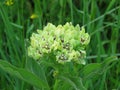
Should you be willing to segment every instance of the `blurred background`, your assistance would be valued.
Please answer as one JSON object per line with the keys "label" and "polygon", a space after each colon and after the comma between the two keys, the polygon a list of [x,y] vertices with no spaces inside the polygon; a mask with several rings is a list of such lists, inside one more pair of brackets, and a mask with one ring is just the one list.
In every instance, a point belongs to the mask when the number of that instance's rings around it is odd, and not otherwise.
{"label": "blurred background", "polygon": [[[91,40],[89,45],[86,49],[87,51],[87,55],[86,62],[89,63],[100,63],[110,56],[117,56],[119,60],[120,54],[120,0],[0,0],[0,59],[5,60],[9,62],[16,67],[25,68],[26,65],[27,53],[26,49],[29,43],[29,39],[32,33],[37,31],[35,30],[40,29],[42,30],[45,25],[49,22],[55,24],[55,25],[62,24],[62,25],[66,23],[67,22],[72,22],[73,24],[74,25],[79,24],[80,26],[84,26],[86,30],[90,35],[91,36]],[[95,81],[88,83],[89,90],[120,90],[120,61],[116,62],[118,63],[111,64],[111,68],[107,70],[106,74],[105,75],[101,75],[101,81],[98,81],[98,83],[95,87]],[[22,81],[17,78],[13,77],[1,70],[0,71],[0,90],[32,90],[31,88],[32,86]],[[102,87],[98,89],[99,84]],[[103,83],[101,85],[100,82],[101,82]]]}

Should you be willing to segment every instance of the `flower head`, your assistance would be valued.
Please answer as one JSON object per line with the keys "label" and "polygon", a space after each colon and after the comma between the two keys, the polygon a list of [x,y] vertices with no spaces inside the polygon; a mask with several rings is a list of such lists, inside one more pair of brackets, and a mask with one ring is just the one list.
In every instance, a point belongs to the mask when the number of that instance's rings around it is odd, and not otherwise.
{"label": "flower head", "polygon": [[83,27],[80,29],[79,25],[77,25],[74,27],[71,23],[67,23],[64,25],[63,26],[61,25],[56,26],[50,23],[48,23],[47,26],[44,27],[43,30],[37,30],[37,33],[33,33],[31,38],[29,39],[31,40],[30,45],[28,48],[28,55],[34,58],[35,59],[41,59],[39,58],[46,56],[44,55],[49,55],[49,54],[55,57],[55,61],[62,64],[69,62],[75,62],[79,64],[85,64],[85,62],[84,58],[86,57],[85,46],[87,46],[90,40],[90,37],[88,33],[85,33],[85,29]]}

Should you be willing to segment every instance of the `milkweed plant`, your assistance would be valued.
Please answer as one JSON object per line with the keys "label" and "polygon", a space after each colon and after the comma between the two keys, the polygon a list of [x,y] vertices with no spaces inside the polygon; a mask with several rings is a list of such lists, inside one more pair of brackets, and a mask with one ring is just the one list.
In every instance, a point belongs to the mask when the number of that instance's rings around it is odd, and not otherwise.
{"label": "milkweed plant", "polygon": [[[37,30],[37,32],[32,34],[32,36],[30,38],[30,46],[28,48],[28,56],[32,57],[35,61],[40,63],[41,62],[52,63],[54,68],[54,66],[57,67],[57,71],[56,69],[53,73],[53,76],[56,76],[59,72],[63,72],[65,69],[65,65],[67,65],[67,63],[71,63],[73,65],[71,66],[78,65],[85,65],[86,50],[85,49],[87,45],[88,45],[90,41],[90,37],[88,33],[85,32],[85,28],[83,27],[78,26],[80,25],[73,26],[72,23],[67,23],[64,25],[60,25],[56,26],[51,23],[49,23],[42,29],[44,30]],[[62,68],[63,69],[58,69],[60,68]],[[62,71],[59,71],[60,70]]]}

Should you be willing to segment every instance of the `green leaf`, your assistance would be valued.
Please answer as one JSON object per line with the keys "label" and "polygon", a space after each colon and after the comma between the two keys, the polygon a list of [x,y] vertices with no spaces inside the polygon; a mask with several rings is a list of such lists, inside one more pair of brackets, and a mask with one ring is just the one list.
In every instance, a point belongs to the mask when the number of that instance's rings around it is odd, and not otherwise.
{"label": "green leaf", "polygon": [[[59,77],[62,80],[62,84],[63,82],[66,82],[66,86],[68,84],[73,87],[72,88],[74,88],[74,90],[86,90],[86,88],[83,86],[82,79],[78,77],[70,77],[69,78],[64,76],[59,76]],[[63,88],[61,90],[64,90]],[[69,88],[71,88],[69,87]],[[73,90],[73,89],[72,90]]]}
{"label": "green leaf", "polygon": [[36,62],[35,60],[29,59],[28,59],[26,63],[26,67],[28,71],[29,69],[29,71],[34,73],[36,75],[42,80],[47,83],[47,82],[46,78],[45,73],[41,65]]}
{"label": "green leaf", "polygon": [[82,69],[80,73],[81,73],[82,77],[86,79],[93,77],[96,75],[96,76],[102,74],[103,73],[111,67],[112,67],[112,64],[110,64],[116,61],[117,61],[117,57],[116,56],[112,56],[107,58],[106,57],[105,61],[104,61],[101,63],[92,63],[87,65]]}
{"label": "green leaf", "polygon": [[28,83],[41,89],[41,88],[45,88],[45,90],[49,90],[49,88],[46,82],[45,82],[37,76],[34,74],[24,69],[20,68],[18,68],[3,60],[0,60],[0,68],[3,69],[3,70],[11,75],[12,75]]}
{"label": "green leaf", "polygon": [[92,75],[92,76],[97,73],[98,73],[98,72],[101,68],[101,64],[99,63],[92,63],[87,65],[82,69],[81,74],[83,74],[83,77],[88,77]]}

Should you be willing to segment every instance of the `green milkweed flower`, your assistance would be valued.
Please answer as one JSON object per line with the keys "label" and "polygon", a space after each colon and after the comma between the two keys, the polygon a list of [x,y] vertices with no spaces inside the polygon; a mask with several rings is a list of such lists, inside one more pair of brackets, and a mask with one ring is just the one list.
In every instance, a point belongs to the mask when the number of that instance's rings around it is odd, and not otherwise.
{"label": "green milkweed flower", "polygon": [[88,45],[89,41],[90,43],[90,38],[88,33],[85,33],[85,28],[83,26],[82,29],[80,32],[81,32],[80,35],[80,40],[82,45]]}
{"label": "green milkweed flower", "polygon": [[36,60],[42,60],[39,58],[44,58],[45,55],[50,56],[48,55],[53,55],[51,56],[55,57],[55,61],[62,64],[69,62],[74,62],[80,64],[85,64],[85,62],[84,58],[86,57],[86,53],[85,48],[89,43],[90,41],[90,37],[88,33],[85,33],[85,31],[84,27],[80,28],[79,25],[73,26],[72,23],[67,23],[64,25],[63,26],[61,25],[56,26],[50,23],[48,23],[47,26],[44,27],[43,30],[37,30],[37,33],[33,33],[30,39],[30,46],[28,48],[28,55]]}

